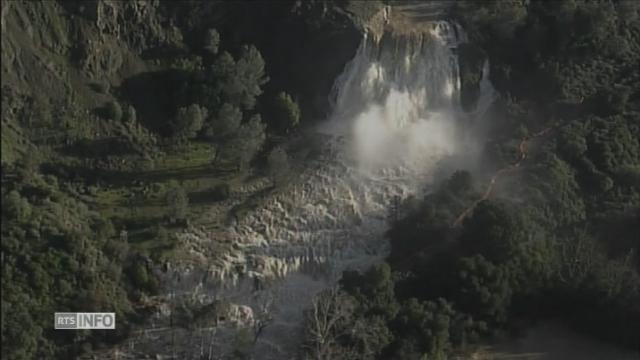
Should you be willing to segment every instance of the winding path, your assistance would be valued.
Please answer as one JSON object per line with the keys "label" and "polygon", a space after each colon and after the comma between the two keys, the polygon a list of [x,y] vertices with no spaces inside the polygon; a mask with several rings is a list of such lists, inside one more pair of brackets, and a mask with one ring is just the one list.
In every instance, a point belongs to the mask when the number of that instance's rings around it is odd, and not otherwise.
{"label": "winding path", "polygon": [[548,127],[530,136],[525,136],[518,145],[519,154],[519,158],[516,162],[509,165],[508,166],[498,170],[491,178],[489,183],[483,195],[460,213],[460,214],[452,224],[451,227],[454,228],[460,226],[462,222],[475,208],[480,202],[488,199],[492,194],[496,181],[504,174],[514,171],[519,168],[523,161],[526,160],[528,152],[527,147],[530,140],[544,135],[551,131],[552,127]]}

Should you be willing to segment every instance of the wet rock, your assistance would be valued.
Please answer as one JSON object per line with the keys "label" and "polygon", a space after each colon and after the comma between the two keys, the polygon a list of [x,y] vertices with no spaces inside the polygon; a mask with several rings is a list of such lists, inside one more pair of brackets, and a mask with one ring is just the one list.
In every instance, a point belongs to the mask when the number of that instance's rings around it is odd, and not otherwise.
{"label": "wet rock", "polygon": [[458,47],[459,57],[460,76],[461,86],[460,100],[462,106],[465,111],[470,111],[474,109],[480,94],[480,83],[483,73],[483,65],[487,58],[486,52],[478,46],[471,43],[463,43]]}

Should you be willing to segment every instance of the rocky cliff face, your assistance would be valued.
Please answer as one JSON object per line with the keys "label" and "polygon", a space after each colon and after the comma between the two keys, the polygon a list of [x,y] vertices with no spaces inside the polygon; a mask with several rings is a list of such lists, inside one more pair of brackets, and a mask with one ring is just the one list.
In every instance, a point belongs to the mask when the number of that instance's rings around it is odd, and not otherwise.
{"label": "rocky cliff face", "polygon": [[[118,87],[128,79],[146,73],[171,69],[179,59],[201,54],[203,37],[207,30],[215,28],[221,33],[224,47],[232,52],[244,44],[255,44],[264,57],[270,81],[265,90],[265,97],[284,90],[297,98],[307,119],[323,117],[327,110],[327,100],[333,80],[356,51],[361,33],[354,21],[357,16],[327,1],[300,2],[196,2],[95,0],[91,1],[19,1],[3,2],[1,14],[2,38],[2,87],[5,95],[23,99],[14,105],[18,111],[3,118],[3,128],[19,127],[18,114],[31,103],[37,102],[60,109],[73,108],[76,113],[89,114],[73,121],[92,121],[93,111],[111,101],[131,102]],[[18,153],[25,150],[9,147],[10,152]],[[3,155],[4,162],[17,157]]]}
{"label": "rocky cliff face", "polygon": [[[136,70],[123,71],[126,66],[136,62],[143,63],[141,56],[150,47],[170,44],[178,46],[183,41],[179,30],[158,13],[159,2],[121,2],[117,1],[69,2],[48,2],[8,2],[3,7],[2,64],[3,85],[12,85],[26,92],[42,91],[42,86],[46,86],[44,90],[58,90],[65,87],[72,87],[77,91],[81,91],[74,82],[80,80],[108,80],[116,82]],[[50,91],[47,96],[64,96],[65,93]]]}
{"label": "rocky cliff face", "polygon": [[285,89],[298,96],[303,103],[318,111],[329,91],[332,81],[356,50],[360,36],[350,17],[323,2],[302,3],[286,2],[200,2],[192,4],[155,1],[121,1],[97,0],[68,2],[4,2],[2,6],[2,66],[3,86],[10,86],[20,92],[30,93],[41,92],[46,96],[65,98],[71,91],[82,92],[82,84],[91,81],[106,81],[115,86],[132,75],[168,65],[168,58],[173,54],[186,54],[200,51],[202,37],[208,28],[216,28],[221,32],[223,40],[235,48],[246,43],[254,43],[265,57],[273,88]]}

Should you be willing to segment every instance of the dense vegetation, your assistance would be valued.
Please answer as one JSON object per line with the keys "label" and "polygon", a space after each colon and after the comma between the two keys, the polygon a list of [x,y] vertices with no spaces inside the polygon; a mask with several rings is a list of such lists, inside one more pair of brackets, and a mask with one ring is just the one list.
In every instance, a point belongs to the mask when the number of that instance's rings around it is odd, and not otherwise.
{"label": "dense vegetation", "polygon": [[[255,205],[255,197],[235,199],[241,204],[217,218],[206,212],[207,206],[227,200],[244,180],[257,174],[268,175],[273,186],[286,182],[297,160],[286,142],[301,136],[295,129],[323,116],[331,83],[356,48],[359,35],[344,18],[344,11],[332,11],[327,4],[348,8],[354,2],[334,1],[228,2],[145,2],[3,1],[2,6],[2,359],[66,358],[122,340],[134,325],[154,310],[152,297],[162,290],[154,272],[165,262],[186,255],[175,234],[188,225],[214,232]],[[339,288],[322,293],[309,311],[308,355],[317,358],[440,358],[534,318],[559,316],[583,330],[626,346],[637,346],[640,320],[639,246],[636,230],[640,227],[640,70],[640,27],[637,1],[546,1],[464,2],[453,13],[469,32],[471,42],[460,50],[465,108],[472,108],[485,55],[490,59],[492,82],[502,95],[493,110],[495,141],[487,146],[485,162],[496,169],[514,161],[518,139],[545,128],[552,128],[495,200],[481,202],[459,230],[450,227],[454,218],[483,192],[484,176],[458,171],[424,199],[408,199],[388,235],[393,249],[388,260],[364,273],[345,272]],[[54,311],[117,311],[117,332],[55,332],[51,325]],[[220,242],[215,247],[233,246]]]}
{"label": "dense vegetation", "polygon": [[491,199],[480,202],[459,229],[450,227],[462,210],[481,197],[486,175],[458,171],[422,199],[407,199],[388,235],[392,249],[387,261],[363,273],[344,272],[340,287],[321,294],[308,315],[308,355],[317,359],[344,358],[444,359],[458,352],[473,351],[473,344],[512,332],[543,318],[560,318],[577,330],[640,351],[640,241],[636,233],[640,227],[640,50],[640,17],[637,1],[534,1],[460,2],[453,13],[468,31],[471,41],[461,49],[464,107],[472,108],[485,55],[491,62],[491,80],[502,95],[490,113],[496,125],[484,156],[490,174],[516,160],[518,140],[549,127],[548,134],[539,138],[520,169],[511,171]]}
{"label": "dense vegetation", "polygon": [[[238,197],[240,205],[218,217],[206,213],[207,206],[227,200],[233,190],[247,178],[268,174],[275,185],[286,180],[291,166],[287,146],[278,144],[301,135],[296,131],[304,119],[299,100],[312,104],[311,97],[329,90],[297,86],[283,77],[268,78],[268,63],[254,42],[264,44],[263,31],[247,33],[231,19],[250,19],[274,29],[284,14],[301,33],[292,32],[289,38],[310,36],[329,24],[346,20],[318,16],[317,4],[284,3],[270,7],[247,7],[246,3],[104,2],[87,3],[60,1],[27,2],[9,1],[2,6],[2,359],[71,358],[79,353],[106,346],[125,338],[134,325],[156,310],[153,298],[163,290],[156,273],[168,261],[189,255],[181,248],[176,234],[188,225],[215,231],[257,201]],[[116,311],[117,331],[53,331],[52,322],[54,311]],[[271,68],[294,61],[291,54],[272,53]]]}
{"label": "dense vegetation", "polygon": [[[148,286],[147,277],[144,284],[137,284],[130,281],[142,282],[141,277],[129,279],[127,275],[127,259],[132,256],[125,236],[117,234],[111,222],[63,189],[55,177],[36,174],[29,169],[20,169],[17,181],[9,186],[3,186],[2,211],[2,251],[3,255],[2,272],[2,330],[4,346],[3,353],[14,359],[49,358],[77,352],[89,344],[90,337],[100,336],[105,341],[115,341],[127,333],[126,321],[114,332],[107,331],[103,334],[91,334],[87,332],[55,332],[52,328],[52,313],[63,311],[85,311],[89,309],[112,309],[121,320],[133,316],[133,310],[128,295],[134,296],[136,290],[128,285]],[[142,266],[138,271],[147,272],[146,267]]]}
{"label": "dense vegetation", "polygon": [[[66,174],[49,170],[32,154],[27,154],[10,164],[3,162],[2,213],[2,318],[3,354],[12,359],[67,357],[91,348],[91,344],[116,341],[126,335],[129,322],[141,317],[144,312],[132,306],[141,299],[142,293],[154,294],[158,288],[151,270],[149,254],[138,246],[130,247],[127,230],[134,224],[111,218],[96,208],[96,195],[102,191],[100,183],[87,190],[82,183],[70,183]],[[207,141],[214,145],[215,160],[212,154],[209,163],[226,161],[240,169],[251,161],[264,144],[266,125],[253,110],[266,78],[264,71],[264,61],[255,47],[243,47],[237,60],[225,51],[201,67],[181,71],[170,87],[177,89],[171,97],[176,99],[167,117],[153,120],[158,138],[169,146],[185,147],[189,141]],[[116,311],[118,320],[117,332],[55,332],[51,326],[53,313],[63,311],[89,311],[93,309]],[[175,246],[164,228],[184,222],[188,216],[189,198],[183,187],[176,181],[159,188],[158,193],[166,192],[165,219],[158,219],[148,224],[156,248]],[[90,153],[96,151],[96,158],[107,154],[126,153],[127,148],[142,144],[111,141],[103,147],[87,139],[78,139],[68,151]],[[104,107],[104,121],[137,125],[133,109],[123,118],[123,106],[113,100]],[[38,121],[25,114],[16,120],[21,122]],[[298,112],[296,102],[287,102],[289,111]],[[3,107],[12,100],[3,97]],[[152,146],[142,152],[152,151]]]}

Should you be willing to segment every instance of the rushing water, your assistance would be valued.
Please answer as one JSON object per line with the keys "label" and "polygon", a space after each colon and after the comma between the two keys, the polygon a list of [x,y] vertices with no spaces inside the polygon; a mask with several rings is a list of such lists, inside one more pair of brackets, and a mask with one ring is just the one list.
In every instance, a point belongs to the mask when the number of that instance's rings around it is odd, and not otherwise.
{"label": "rushing water", "polygon": [[384,234],[388,226],[388,207],[395,198],[403,198],[422,191],[440,162],[457,154],[469,151],[464,121],[469,121],[459,107],[460,80],[455,49],[464,33],[447,22],[437,22],[430,33],[394,36],[387,33],[379,39],[365,36],[355,56],[335,83],[333,98],[333,115],[317,130],[327,138],[323,153],[286,191],[275,196],[232,230],[232,237],[245,244],[244,251],[252,254],[246,272],[255,277],[276,277],[281,278],[268,289],[275,295],[275,319],[262,334],[256,354],[261,358],[281,358],[295,351],[301,332],[301,310],[308,305],[314,293],[330,284],[341,271],[347,268],[360,268],[378,260],[388,252]]}
{"label": "rushing water", "polygon": [[[456,47],[466,36],[457,25],[442,22],[431,22],[426,31],[401,34],[386,32],[380,36],[364,36],[357,53],[334,84],[332,116],[317,129],[317,136],[325,139],[320,155],[308,163],[303,172],[282,190],[266,199],[260,207],[228,229],[227,237],[236,247],[236,252],[228,255],[225,264],[216,264],[207,275],[181,273],[181,285],[172,288],[179,293],[197,293],[208,298],[215,297],[250,306],[257,314],[260,302],[270,298],[272,320],[261,333],[253,355],[260,359],[293,358],[299,347],[302,334],[302,313],[317,292],[335,282],[341,271],[350,268],[361,269],[383,258],[389,250],[384,234],[388,227],[388,206],[397,199],[420,194],[433,180],[434,174],[442,164],[477,152],[477,120],[493,101],[493,89],[488,81],[488,63],[481,86],[482,93],[475,111],[464,114],[459,103],[460,80]],[[196,283],[198,291],[190,291]]]}

